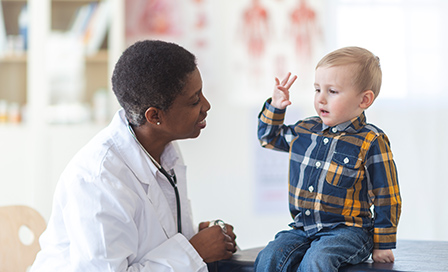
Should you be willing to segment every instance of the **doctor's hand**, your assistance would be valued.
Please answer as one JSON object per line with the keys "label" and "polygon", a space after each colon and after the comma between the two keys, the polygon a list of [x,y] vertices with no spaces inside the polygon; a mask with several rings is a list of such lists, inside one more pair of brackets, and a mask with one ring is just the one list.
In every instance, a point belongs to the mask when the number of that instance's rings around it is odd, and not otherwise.
{"label": "doctor's hand", "polygon": [[214,223],[215,226],[217,224],[213,222],[217,221],[220,221],[225,224],[225,233],[231,237],[234,241],[236,240],[236,236],[234,232],[233,233],[234,228],[232,225],[225,223],[221,220],[213,220],[215,221],[210,221],[202,222],[199,225],[199,231],[200,231],[211,226],[209,225],[212,223]]}
{"label": "doctor's hand", "polygon": [[194,236],[190,239],[190,242],[204,261],[204,262],[208,263],[224,259],[230,258],[236,250],[236,244],[235,240],[236,236],[233,232],[233,226],[226,224],[226,232],[225,234],[221,227],[217,225],[208,228],[209,222],[204,222],[199,225],[199,232]]}

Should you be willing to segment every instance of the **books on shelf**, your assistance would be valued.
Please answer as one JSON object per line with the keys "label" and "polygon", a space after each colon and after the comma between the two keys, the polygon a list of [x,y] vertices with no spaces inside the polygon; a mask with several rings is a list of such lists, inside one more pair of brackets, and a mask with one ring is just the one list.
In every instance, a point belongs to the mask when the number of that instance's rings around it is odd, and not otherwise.
{"label": "books on shelf", "polygon": [[25,52],[28,48],[28,30],[29,22],[28,5],[26,4],[22,6],[19,16],[18,20],[19,32],[19,36],[22,37],[22,41],[21,50]]}
{"label": "books on shelf", "polygon": [[7,37],[6,32],[2,7],[1,1],[0,3],[0,57],[4,55],[6,47],[6,41]]}
{"label": "books on shelf", "polygon": [[93,2],[82,6],[77,9],[73,20],[70,27],[69,32],[70,33],[77,36],[83,36],[84,33],[86,29],[91,16],[95,8],[96,8],[97,2]]}
{"label": "books on shelf", "polygon": [[[9,20],[13,17],[6,11],[2,11],[4,5],[0,4],[0,57],[4,57],[13,55],[16,57],[25,53],[27,49],[28,39],[28,7],[26,1],[24,3],[20,2],[16,2],[21,5],[19,15],[15,18],[17,19],[18,33],[7,33],[5,25],[7,24],[3,19],[10,17]],[[12,23],[8,21],[9,25]]]}
{"label": "books on shelf", "polygon": [[76,36],[83,41],[86,55],[92,55],[97,53],[103,42],[109,27],[111,18],[111,9],[109,0],[103,0],[99,2],[94,2],[81,6],[77,11],[74,19],[69,30],[69,33]]}

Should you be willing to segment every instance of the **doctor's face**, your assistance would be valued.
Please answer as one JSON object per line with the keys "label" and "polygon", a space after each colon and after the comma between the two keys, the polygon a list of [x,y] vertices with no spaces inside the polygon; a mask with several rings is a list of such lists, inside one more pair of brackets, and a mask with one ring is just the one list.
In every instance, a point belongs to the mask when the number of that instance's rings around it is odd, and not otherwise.
{"label": "doctor's face", "polygon": [[175,98],[172,105],[168,110],[164,112],[163,125],[168,128],[168,132],[172,140],[192,138],[195,138],[199,136],[201,130],[206,127],[206,121],[207,111],[211,108],[210,104],[203,94],[202,91],[202,79],[199,71],[197,68],[187,76],[186,83],[182,93]]}

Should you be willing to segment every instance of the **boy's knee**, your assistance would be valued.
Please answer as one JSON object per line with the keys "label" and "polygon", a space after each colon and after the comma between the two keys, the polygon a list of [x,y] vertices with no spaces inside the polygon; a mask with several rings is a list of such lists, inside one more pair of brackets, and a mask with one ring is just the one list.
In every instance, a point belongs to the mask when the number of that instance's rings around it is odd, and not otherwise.
{"label": "boy's knee", "polygon": [[311,254],[305,256],[300,263],[298,271],[308,272],[309,271],[320,271],[325,272],[338,271],[338,268],[340,265],[338,261],[334,259],[328,258],[318,254]]}
{"label": "boy's knee", "polygon": [[271,250],[270,251],[268,247],[266,247],[261,251],[260,251],[255,261],[254,265],[255,271],[270,271],[270,269],[274,266],[275,268],[276,257],[272,255]]}
{"label": "boy's knee", "polygon": [[264,249],[260,251],[257,257],[257,261],[260,260],[267,261],[272,259],[276,259],[279,254],[279,250],[277,247],[270,244],[268,244]]}

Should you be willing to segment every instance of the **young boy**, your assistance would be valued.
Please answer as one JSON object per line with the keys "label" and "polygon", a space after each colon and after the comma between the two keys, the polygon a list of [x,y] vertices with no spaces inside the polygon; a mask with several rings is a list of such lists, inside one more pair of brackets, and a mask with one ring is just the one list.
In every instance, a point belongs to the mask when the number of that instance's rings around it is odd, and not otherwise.
{"label": "young boy", "polygon": [[[258,136],[263,147],[288,152],[290,156],[289,177],[289,206],[294,222],[290,224],[292,229],[279,232],[274,239],[258,255],[255,265],[255,271],[338,271],[339,267],[349,264],[356,264],[367,260],[371,252],[374,262],[394,262],[392,250],[396,245],[396,232],[401,210],[401,200],[397,177],[397,173],[388,138],[383,131],[371,124],[366,123],[365,110],[370,107],[380,91],[382,76],[379,59],[366,49],[355,47],[345,47],[330,53],[317,64],[315,74],[315,91],[314,106],[318,116],[299,121],[295,124],[287,126],[283,124],[286,107],[291,104],[289,97],[289,89],[297,78],[289,73],[281,83],[277,77],[273,96],[265,104],[259,116]],[[374,216],[370,208],[374,205]]]}

